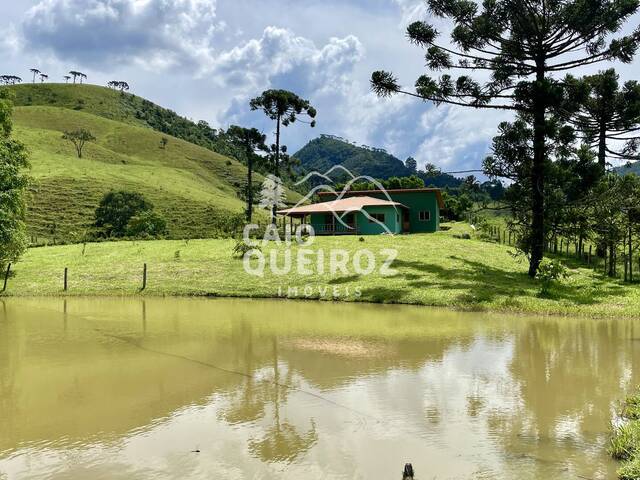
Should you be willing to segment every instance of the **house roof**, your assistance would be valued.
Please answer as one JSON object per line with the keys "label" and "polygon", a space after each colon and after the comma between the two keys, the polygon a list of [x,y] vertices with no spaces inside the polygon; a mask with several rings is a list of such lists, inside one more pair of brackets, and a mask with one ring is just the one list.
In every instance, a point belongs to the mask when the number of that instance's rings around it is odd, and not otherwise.
{"label": "house roof", "polygon": [[276,212],[279,214],[292,216],[297,215],[305,215],[313,213],[329,213],[336,212],[343,213],[360,211],[365,207],[388,206],[406,208],[403,204],[396,202],[389,201],[367,196],[355,196],[344,198],[337,200],[329,201],[282,210]]}
{"label": "house roof", "polygon": [[[368,196],[372,194],[379,194],[385,192],[389,194],[424,193],[430,192],[435,193],[440,209],[445,209],[444,201],[442,195],[441,189],[435,188],[415,188],[411,189],[387,189],[383,191],[381,190],[368,190],[358,191],[350,190],[344,194],[349,197],[360,196]],[[336,196],[331,192],[318,192],[319,197]]]}

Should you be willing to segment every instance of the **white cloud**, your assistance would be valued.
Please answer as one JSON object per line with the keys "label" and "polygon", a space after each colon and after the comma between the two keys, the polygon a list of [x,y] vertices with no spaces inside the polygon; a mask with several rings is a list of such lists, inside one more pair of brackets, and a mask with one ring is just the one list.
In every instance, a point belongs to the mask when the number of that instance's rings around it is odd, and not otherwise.
{"label": "white cloud", "polygon": [[424,20],[427,14],[427,8],[425,0],[393,0],[393,2],[399,6],[402,13],[401,25],[406,25],[415,21]]}
{"label": "white cloud", "polygon": [[22,39],[19,33],[13,24],[9,24],[9,25],[3,28],[0,25],[0,53],[4,56],[10,56],[14,55],[18,53],[22,47]]}
{"label": "white cloud", "polygon": [[479,168],[484,157],[489,152],[489,148],[492,138],[497,134],[497,127],[500,122],[513,118],[511,112],[495,110],[472,110],[463,107],[447,106],[442,106],[431,109],[421,117],[421,128],[424,133],[425,139],[419,146],[415,157],[422,163],[434,163],[446,170]]}
{"label": "white cloud", "polygon": [[130,60],[147,67],[193,66],[210,63],[214,34],[226,26],[216,18],[216,0],[42,0],[26,12],[23,24],[24,37],[28,46],[34,49],[52,49],[61,59],[73,59],[95,67],[112,68],[112,63]]}
{"label": "white cloud", "polygon": [[312,40],[294,34],[291,30],[269,26],[264,31],[260,39],[253,39],[220,54],[212,63],[211,72],[216,81],[225,86],[245,87],[247,89],[263,88],[269,86],[276,77],[287,76],[286,84],[295,84],[307,91],[319,91],[337,86],[345,80],[344,75],[362,58],[363,48],[358,38],[352,35],[342,38],[331,38],[326,45],[318,48]]}

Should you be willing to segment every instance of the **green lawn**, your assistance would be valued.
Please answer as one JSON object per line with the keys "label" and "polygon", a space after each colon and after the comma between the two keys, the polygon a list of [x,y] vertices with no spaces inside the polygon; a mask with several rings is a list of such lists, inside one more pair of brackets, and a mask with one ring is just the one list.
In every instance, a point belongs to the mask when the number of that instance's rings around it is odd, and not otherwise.
{"label": "green lawn", "polygon": [[[526,276],[526,260],[514,257],[510,247],[493,243],[453,238],[467,226],[457,223],[451,231],[432,234],[401,236],[369,236],[360,241],[358,237],[318,237],[311,249],[325,251],[325,272],[321,275],[315,267],[312,275],[300,275],[295,266],[289,275],[276,275],[267,270],[262,278],[244,272],[242,261],[231,257],[234,240],[149,241],[88,244],[84,256],[82,244],[31,249],[15,267],[15,277],[10,279],[7,295],[25,296],[48,295],[63,295],[63,269],[69,267],[69,295],[138,295],[144,262],[148,264],[148,287],[143,295],[195,295],[263,297],[287,296],[288,287],[298,287],[298,298],[333,299],[334,289],[340,297],[336,300],[416,304],[449,307],[460,309],[615,317],[640,317],[640,287],[609,280],[585,267],[571,268],[570,277],[554,288],[550,298],[539,298],[539,284]],[[393,276],[382,276],[378,270],[369,275],[356,275],[351,265],[347,274],[328,272],[329,249],[345,249],[351,254],[362,248],[375,252],[379,268],[385,258],[379,251],[395,247],[399,254],[392,267],[398,272]],[[267,259],[272,250],[280,256],[278,265],[283,266],[284,245],[264,248]],[[290,249],[295,260],[300,247],[294,246]]]}

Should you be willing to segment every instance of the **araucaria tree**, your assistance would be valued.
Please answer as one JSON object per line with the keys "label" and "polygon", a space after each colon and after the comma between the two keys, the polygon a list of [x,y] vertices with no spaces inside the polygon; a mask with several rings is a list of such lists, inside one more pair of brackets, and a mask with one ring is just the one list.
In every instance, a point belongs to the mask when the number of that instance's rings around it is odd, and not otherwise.
{"label": "araucaria tree", "polygon": [[30,70],[33,74],[33,82],[31,83],[35,83],[36,79],[36,76],[40,74],[42,72],[39,69],[35,68],[31,68]]}
{"label": "araucaria tree", "polygon": [[300,119],[301,116],[305,116],[310,119],[309,123],[311,127],[315,127],[316,108],[312,107],[309,101],[301,98],[293,92],[282,90],[267,90],[258,97],[251,100],[250,103],[251,110],[261,110],[272,120],[276,121],[276,142],[274,148],[274,175],[280,176],[281,138],[281,126],[286,127]]}
{"label": "araucaria tree", "polygon": [[71,142],[75,147],[78,158],[82,158],[83,151],[84,147],[87,142],[91,142],[97,139],[92,135],[90,131],[81,128],[73,131],[65,131],[62,138]]}
{"label": "araucaria tree", "polygon": [[271,214],[271,222],[274,226],[275,224],[276,213],[279,208],[283,208],[287,205],[284,203],[286,195],[285,188],[280,177],[271,174],[266,176],[265,180],[263,182],[260,194],[260,200],[259,205],[261,208],[269,210]]}
{"label": "araucaria tree", "polygon": [[115,81],[109,81],[107,84],[108,87],[112,89],[118,90],[122,93],[124,93],[124,91],[129,91],[130,87],[128,83],[124,81],[117,81],[113,80]]}
{"label": "araucaria tree", "polygon": [[542,259],[545,240],[545,159],[547,143],[546,129],[548,116],[560,110],[567,112],[575,111],[579,104],[575,89],[554,77],[583,66],[611,60],[631,61],[640,41],[640,27],[630,35],[611,38],[639,8],[638,0],[488,0],[480,4],[470,0],[427,0],[428,9],[434,16],[450,20],[453,24],[451,44],[439,42],[439,32],[429,23],[421,21],[410,24],[407,33],[413,43],[426,49],[426,63],[430,70],[485,72],[490,75],[486,81],[479,81],[466,74],[454,78],[448,73],[436,79],[424,74],[415,82],[415,91],[404,90],[391,72],[375,71],[371,78],[373,91],[382,96],[402,93],[428,101],[478,109],[495,109],[516,111],[531,126],[533,138],[531,167],[529,171],[531,220],[529,240],[525,248],[530,260],[529,275],[534,278]]}
{"label": "araucaria tree", "polygon": [[245,128],[233,125],[229,128],[226,133],[232,143],[240,148],[244,153],[246,159],[247,171],[247,185],[246,198],[247,204],[246,213],[247,221],[251,223],[253,210],[253,178],[252,180],[254,160],[262,158],[259,153],[265,154],[269,152],[269,148],[266,144],[266,136],[254,128]]}
{"label": "araucaria tree", "polygon": [[28,159],[25,146],[11,138],[12,123],[11,123],[12,105],[9,98],[9,92],[0,89],[0,268],[4,268],[7,264],[16,260],[24,251],[27,245],[26,229],[24,221],[25,211],[25,199],[28,180],[26,170],[28,166]]}
{"label": "araucaria tree", "polygon": [[77,71],[70,71],[69,74],[70,75],[73,77],[73,82],[75,85],[78,78],[80,79],[80,84],[82,84],[83,79],[87,79],[87,75],[81,72]]}
{"label": "araucaria tree", "polygon": [[579,111],[569,116],[568,120],[582,133],[584,142],[597,151],[598,160],[602,170],[606,169],[608,159],[634,161],[640,160],[640,84],[636,81],[628,81],[621,88],[619,84],[619,78],[614,69],[609,69],[595,75],[587,76],[578,81],[577,87],[585,90],[587,94],[586,99],[581,103]]}

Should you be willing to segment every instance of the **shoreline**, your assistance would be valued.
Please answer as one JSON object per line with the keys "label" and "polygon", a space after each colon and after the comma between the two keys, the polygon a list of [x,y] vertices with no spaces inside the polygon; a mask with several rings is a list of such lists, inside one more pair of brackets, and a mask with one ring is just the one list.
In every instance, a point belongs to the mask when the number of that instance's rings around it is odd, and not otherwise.
{"label": "shoreline", "polygon": [[214,293],[176,294],[168,293],[160,293],[142,294],[138,293],[122,294],[107,293],[101,294],[71,293],[65,294],[59,293],[55,294],[11,295],[0,294],[0,303],[6,300],[21,300],[56,299],[60,300],[75,299],[118,299],[123,300],[136,299],[140,300],[151,299],[173,299],[228,300],[232,299],[239,300],[248,300],[315,303],[342,304],[376,306],[388,306],[422,308],[464,313],[495,314],[522,317],[567,318],[571,319],[612,320],[640,320],[640,312],[636,315],[608,315],[584,313],[495,309],[485,307],[461,306],[445,306],[437,304],[427,304],[396,302],[389,301],[379,302],[367,300],[344,300],[324,298],[285,297],[271,296],[225,295]]}
{"label": "shoreline", "polygon": [[[235,242],[231,239],[128,241],[32,248],[13,266],[6,293],[0,293],[0,299],[32,297],[123,297],[246,298],[424,306],[467,312],[612,319],[619,318],[640,319],[640,286],[610,279],[586,266],[565,258],[570,274],[569,278],[555,284],[547,297],[540,297],[541,284],[527,277],[523,259],[514,256],[512,247],[495,243],[455,238],[469,226],[455,223],[450,231],[406,236],[350,237],[318,237],[310,248],[313,254],[341,249],[351,254],[365,248],[371,251],[380,267],[386,258],[382,252],[391,248],[397,250],[397,258],[392,265],[394,275],[385,275],[377,270],[365,275],[350,271],[315,270],[305,275],[295,268],[285,275],[266,269],[263,276],[252,275],[243,268],[243,261],[232,257]],[[290,248],[292,258],[302,250],[296,245],[288,246],[273,243],[263,249],[264,256],[283,255]],[[144,264],[148,267],[146,289],[142,292]],[[64,270],[68,268],[68,291],[64,291]]]}

